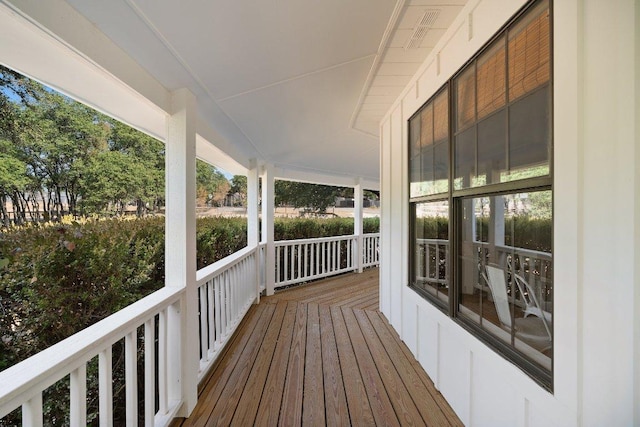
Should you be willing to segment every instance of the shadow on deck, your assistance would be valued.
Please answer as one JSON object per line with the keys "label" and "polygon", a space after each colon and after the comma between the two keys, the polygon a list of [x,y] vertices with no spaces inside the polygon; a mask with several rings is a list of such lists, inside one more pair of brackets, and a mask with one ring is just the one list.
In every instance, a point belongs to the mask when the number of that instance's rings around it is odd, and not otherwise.
{"label": "shadow on deck", "polygon": [[252,307],[220,360],[201,385],[198,405],[189,418],[174,421],[173,426],[326,425],[335,426],[358,425],[420,425],[443,426],[462,424],[432,382],[378,309],[378,269],[370,269],[361,274],[348,274],[280,292],[273,296],[262,298],[260,304]]}

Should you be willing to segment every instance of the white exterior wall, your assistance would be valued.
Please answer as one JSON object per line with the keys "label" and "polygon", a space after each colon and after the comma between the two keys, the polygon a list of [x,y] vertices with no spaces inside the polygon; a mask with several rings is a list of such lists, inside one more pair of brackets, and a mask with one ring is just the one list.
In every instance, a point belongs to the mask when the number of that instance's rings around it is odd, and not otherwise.
{"label": "white exterior wall", "polygon": [[407,120],[428,99],[526,2],[521,0],[472,0],[381,123],[381,308],[466,426],[563,426],[640,425],[640,355],[640,242],[640,137],[636,123],[640,123],[639,62],[638,7],[633,1],[554,0],[554,284],[554,393],[547,392],[515,366],[498,355],[408,287],[408,265]]}

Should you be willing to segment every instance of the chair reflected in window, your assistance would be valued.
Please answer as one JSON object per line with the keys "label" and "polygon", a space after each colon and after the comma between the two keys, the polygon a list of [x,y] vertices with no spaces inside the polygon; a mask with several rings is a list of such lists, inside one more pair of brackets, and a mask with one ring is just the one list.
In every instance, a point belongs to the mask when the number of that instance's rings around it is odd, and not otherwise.
{"label": "chair reflected in window", "polygon": [[509,332],[513,332],[515,336],[538,350],[543,351],[551,348],[552,335],[549,323],[551,322],[551,314],[542,310],[533,291],[522,277],[515,275],[515,282],[525,303],[524,317],[512,318],[511,310],[504,271],[498,267],[487,265],[482,275],[490,289],[492,295],[499,320],[503,328]]}

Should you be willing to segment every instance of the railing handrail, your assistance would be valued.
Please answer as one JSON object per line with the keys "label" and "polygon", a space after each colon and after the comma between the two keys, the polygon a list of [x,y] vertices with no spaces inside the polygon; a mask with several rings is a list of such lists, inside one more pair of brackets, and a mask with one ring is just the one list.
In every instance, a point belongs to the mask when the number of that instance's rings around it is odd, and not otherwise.
{"label": "railing handrail", "polygon": [[0,372],[0,418],[5,416],[35,395],[50,386],[94,357],[104,348],[112,345],[128,333],[131,328],[136,327],[145,322],[152,315],[178,301],[184,291],[182,287],[165,287],[120,310],[104,319],[65,339],[19,363]]}
{"label": "railing handrail", "polygon": [[539,258],[547,260],[552,260],[552,254],[548,252],[534,250],[523,248],[513,246],[503,245],[495,245],[497,249],[504,250],[510,250],[514,249],[519,255],[523,255],[528,256],[535,258]]}
{"label": "railing handrail", "polygon": [[[499,249],[504,251],[513,250],[517,253],[521,255],[530,256],[534,258],[542,258],[548,260],[552,260],[552,254],[548,252],[529,249],[518,247],[517,246],[501,245],[496,244],[495,247]],[[444,239],[422,238],[420,239],[416,239],[417,242],[422,243],[432,243],[448,245],[450,240]],[[488,242],[483,242],[475,241],[472,243],[483,246],[487,246],[492,245]]]}
{"label": "railing handrail", "polygon": [[206,266],[196,272],[196,280],[197,286],[201,286],[205,282],[219,273],[232,267],[254,252],[257,251],[260,245],[250,247],[248,246],[224,258]]}
{"label": "railing handrail", "polygon": [[[285,246],[291,244],[302,244],[318,242],[326,242],[344,240],[352,239],[358,237],[354,234],[346,234],[348,235],[331,236],[327,237],[311,238],[299,239],[279,240],[274,242],[274,246]],[[361,237],[379,237],[381,233],[363,233]]]}
{"label": "railing handrail", "polygon": [[285,246],[293,244],[303,244],[321,242],[328,242],[353,239],[357,236],[351,234],[349,235],[345,235],[325,237],[315,238],[298,239],[284,240],[275,241],[273,246],[278,247]]}

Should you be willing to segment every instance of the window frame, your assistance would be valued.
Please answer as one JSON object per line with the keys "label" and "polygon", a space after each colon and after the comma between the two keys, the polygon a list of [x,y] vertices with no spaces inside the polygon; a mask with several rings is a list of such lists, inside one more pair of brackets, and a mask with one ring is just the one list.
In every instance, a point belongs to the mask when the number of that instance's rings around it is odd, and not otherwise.
{"label": "window frame", "polygon": [[[449,159],[448,176],[448,192],[412,197],[409,188],[409,245],[408,249],[409,287],[490,348],[521,369],[543,388],[553,393],[554,365],[553,353],[550,358],[551,365],[549,370],[535,363],[514,347],[504,343],[472,320],[460,314],[461,274],[458,254],[461,247],[461,213],[463,200],[476,197],[488,197],[508,194],[546,190],[551,191],[553,219],[554,193],[553,183],[554,169],[553,149],[554,143],[554,120],[553,99],[554,95],[553,44],[553,0],[530,0],[515,14],[412,115],[407,122],[408,136],[408,144],[411,140],[411,120],[422,113],[423,109],[431,103],[435,105],[435,100],[444,90],[448,90],[448,129]],[[548,92],[549,130],[548,153],[548,173],[545,175],[455,189],[455,136],[464,130],[457,130],[456,95],[455,79],[467,71],[473,66],[474,84],[474,121],[465,124],[464,128],[477,127],[480,122],[503,110],[507,110],[507,156],[509,152],[508,109],[512,104],[545,87]],[[509,30],[516,27],[522,17],[546,1],[549,15],[549,80],[515,99],[509,100]],[[447,261],[449,284],[448,301],[444,302],[441,298],[417,287],[415,282],[416,226],[416,205],[420,203],[448,200],[448,238],[449,250]],[[477,109],[477,61],[487,50],[492,49],[500,38],[504,38],[505,52],[505,76],[506,84],[505,103],[479,119]],[[553,258],[553,239],[554,231],[552,218],[551,225],[551,241]],[[478,164],[476,130],[476,144],[475,169],[477,174]],[[411,175],[411,153],[408,149],[409,173]],[[554,337],[551,342],[553,352],[555,341]],[[507,164],[511,161],[507,158]]]}

